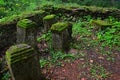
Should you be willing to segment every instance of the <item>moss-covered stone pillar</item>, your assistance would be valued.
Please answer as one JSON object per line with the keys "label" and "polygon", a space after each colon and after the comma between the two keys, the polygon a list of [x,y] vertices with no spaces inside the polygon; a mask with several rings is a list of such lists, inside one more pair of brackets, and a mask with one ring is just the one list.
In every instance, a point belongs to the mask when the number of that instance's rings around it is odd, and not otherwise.
{"label": "moss-covered stone pillar", "polygon": [[18,44],[20,45],[11,46],[6,52],[6,60],[12,77],[12,80],[42,80],[41,77],[42,76],[40,70],[39,60],[36,55],[33,48],[30,46],[26,44]]}
{"label": "moss-covered stone pillar", "polygon": [[95,27],[95,30],[98,31],[99,30],[100,31],[106,29],[107,27],[111,27],[112,25],[112,24],[103,20],[93,20],[92,23]]}
{"label": "moss-covered stone pillar", "polygon": [[57,19],[56,21],[56,15],[52,14],[50,15],[48,15],[43,18],[44,30],[44,32],[47,32],[50,28],[52,24],[56,23]]}
{"label": "moss-covered stone pillar", "polygon": [[52,48],[55,50],[68,51],[70,42],[71,40],[72,28],[72,24],[67,22],[58,22],[54,24],[53,24],[51,28],[52,34]]}
{"label": "moss-covered stone pillar", "polygon": [[23,43],[24,43],[34,46],[36,45],[36,33],[37,35],[36,26],[37,26],[36,23],[28,19],[24,19],[19,21],[18,20],[17,27],[17,42],[18,44]]}

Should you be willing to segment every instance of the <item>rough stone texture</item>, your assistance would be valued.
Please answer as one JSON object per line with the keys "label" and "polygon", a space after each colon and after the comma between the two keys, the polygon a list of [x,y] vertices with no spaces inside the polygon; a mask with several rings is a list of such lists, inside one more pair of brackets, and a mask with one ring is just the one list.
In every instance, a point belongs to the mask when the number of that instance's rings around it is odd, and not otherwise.
{"label": "rough stone texture", "polygon": [[39,60],[35,52],[34,53],[34,49],[30,46],[26,44],[18,44],[20,45],[11,46],[6,52],[6,60],[12,77],[12,80],[42,80],[44,79],[41,79],[41,75],[42,77],[40,70]]}
{"label": "rough stone texture", "polygon": [[0,54],[1,52],[4,48],[9,47],[9,46],[14,44],[15,42],[16,44],[16,28],[14,24],[10,24],[12,25],[7,25],[2,27],[1,25],[0,28]]}
{"label": "rough stone texture", "polygon": [[56,21],[57,23],[56,16],[57,15],[52,14],[50,15],[48,15],[43,18],[44,30],[46,32],[50,29],[51,25],[55,23]]}
{"label": "rough stone texture", "polygon": [[72,29],[72,25],[70,23],[64,22],[59,22],[54,24],[53,24],[51,28],[52,34],[52,48],[55,50],[68,51],[70,42],[71,40]]}
{"label": "rough stone texture", "polygon": [[106,8],[91,6],[80,6],[76,7],[72,6],[60,6],[56,7],[52,5],[47,5],[42,8],[47,12],[50,12],[52,14],[63,14],[65,15],[63,16],[68,15],[76,17],[79,17],[77,16],[81,17],[85,16],[90,15],[95,18],[100,17],[103,19],[108,17],[111,16],[112,16],[119,19],[120,21],[120,10],[118,9]]}
{"label": "rough stone texture", "polygon": [[37,23],[38,25],[36,32],[38,32],[38,29],[40,31],[43,27],[42,28],[43,25],[42,20],[45,15],[44,11],[40,10],[36,11],[34,11],[27,13],[23,13],[19,15],[15,15],[8,17],[6,17],[0,20],[0,54],[1,52],[1,51],[5,49],[5,48],[10,46],[16,43],[17,28],[16,25],[19,20],[26,18],[31,20]]}
{"label": "rough stone texture", "polygon": [[33,46],[34,48],[36,45],[36,36],[37,32],[36,34],[36,29],[35,29],[37,25],[36,24],[36,23],[28,19],[24,19],[20,21],[17,23],[17,41],[18,45],[20,43],[26,43]]}

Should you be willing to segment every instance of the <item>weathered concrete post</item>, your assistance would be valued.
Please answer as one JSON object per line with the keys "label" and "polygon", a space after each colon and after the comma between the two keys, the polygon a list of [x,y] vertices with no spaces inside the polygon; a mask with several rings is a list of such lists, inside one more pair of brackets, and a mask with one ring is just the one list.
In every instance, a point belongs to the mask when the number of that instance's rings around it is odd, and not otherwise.
{"label": "weathered concrete post", "polygon": [[56,17],[56,15],[52,14],[50,15],[48,15],[43,18],[44,30],[46,32],[50,29],[51,25],[57,22]]}
{"label": "weathered concrete post", "polygon": [[58,22],[54,24],[53,24],[51,28],[52,34],[52,45],[53,49],[57,50],[68,51],[70,42],[72,37],[71,38],[72,30],[72,24],[68,22]]}
{"label": "weathered concrete post", "polygon": [[18,21],[17,26],[17,42],[18,44],[23,43],[24,43],[34,46],[36,45],[36,37],[37,31],[35,29],[36,25],[37,27],[36,23],[28,19],[25,19]]}
{"label": "weathered concrete post", "polygon": [[12,80],[42,80],[44,79],[41,79],[41,75],[42,77],[40,70],[39,60],[35,53],[33,48],[30,46],[26,44],[18,44],[20,45],[11,46],[6,52],[6,60],[12,77]]}

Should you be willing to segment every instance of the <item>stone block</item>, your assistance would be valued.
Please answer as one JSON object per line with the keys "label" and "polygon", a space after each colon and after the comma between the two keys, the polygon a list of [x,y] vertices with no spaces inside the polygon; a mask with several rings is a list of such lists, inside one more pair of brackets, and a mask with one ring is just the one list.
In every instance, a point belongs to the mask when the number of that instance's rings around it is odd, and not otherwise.
{"label": "stone block", "polygon": [[52,24],[56,23],[57,19],[56,21],[56,15],[52,14],[50,15],[48,15],[43,18],[44,30],[44,32],[48,32],[50,28],[52,25]]}
{"label": "stone block", "polygon": [[52,48],[55,50],[68,51],[70,43],[72,36],[71,38],[72,30],[72,24],[68,22],[58,22],[54,24],[53,24],[51,28],[52,36]]}
{"label": "stone block", "polygon": [[22,19],[24,20],[20,20],[17,24],[17,42],[18,44],[23,43],[24,43],[34,46],[36,45],[36,33],[37,35],[36,27],[37,27],[36,23],[28,19]]}
{"label": "stone block", "polygon": [[8,67],[10,71],[11,77],[12,75],[12,80],[44,80],[40,78],[43,76],[41,74],[39,61],[38,57],[35,52],[33,48],[30,46],[26,44],[19,44],[17,45],[11,46],[6,52],[6,59],[8,66]]}

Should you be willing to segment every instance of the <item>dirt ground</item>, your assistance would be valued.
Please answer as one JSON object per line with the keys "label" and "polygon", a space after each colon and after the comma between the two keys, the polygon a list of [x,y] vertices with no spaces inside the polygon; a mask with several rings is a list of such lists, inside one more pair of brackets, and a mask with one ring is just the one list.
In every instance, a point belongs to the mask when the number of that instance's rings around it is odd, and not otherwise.
{"label": "dirt ground", "polygon": [[[58,66],[46,67],[42,69],[43,74],[49,79],[52,80],[120,80],[120,53],[118,53],[116,52],[114,56],[115,57],[115,61],[114,62],[108,61],[105,59],[105,56],[102,56],[97,54],[93,51],[92,50],[88,50],[87,53],[87,54],[86,58],[82,58],[75,60],[71,62],[70,61],[68,62],[62,61],[62,65],[60,66]],[[97,74],[92,75],[90,71],[91,67],[91,65],[95,65],[102,66],[106,69],[106,73],[104,74],[108,74],[107,78],[102,78],[102,75],[98,70]],[[73,52],[77,51],[73,49],[74,50],[70,50]]]}
{"label": "dirt ground", "polygon": [[[54,80],[120,80],[120,52],[116,51],[112,51],[112,55],[104,55],[100,54],[99,49],[97,48],[95,49],[88,49],[88,50],[86,49],[84,50],[70,49],[69,53],[75,54],[79,53],[83,53],[86,55],[84,56],[72,61],[68,59],[69,60],[65,60],[61,61],[62,63],[62,65],[56,66],[58,65],[47,66],[42,69],[42,73],[46,76],[47,79]],[[100,67],[101,65],[104,69],[104,70]],[[91,72],[92,68],[94,71]],[[110,59],[110,60],[107,59],[111,58]],[[103,76],[106,75],[106,77]],[[97,65],[97,69],[96,67]]]}

